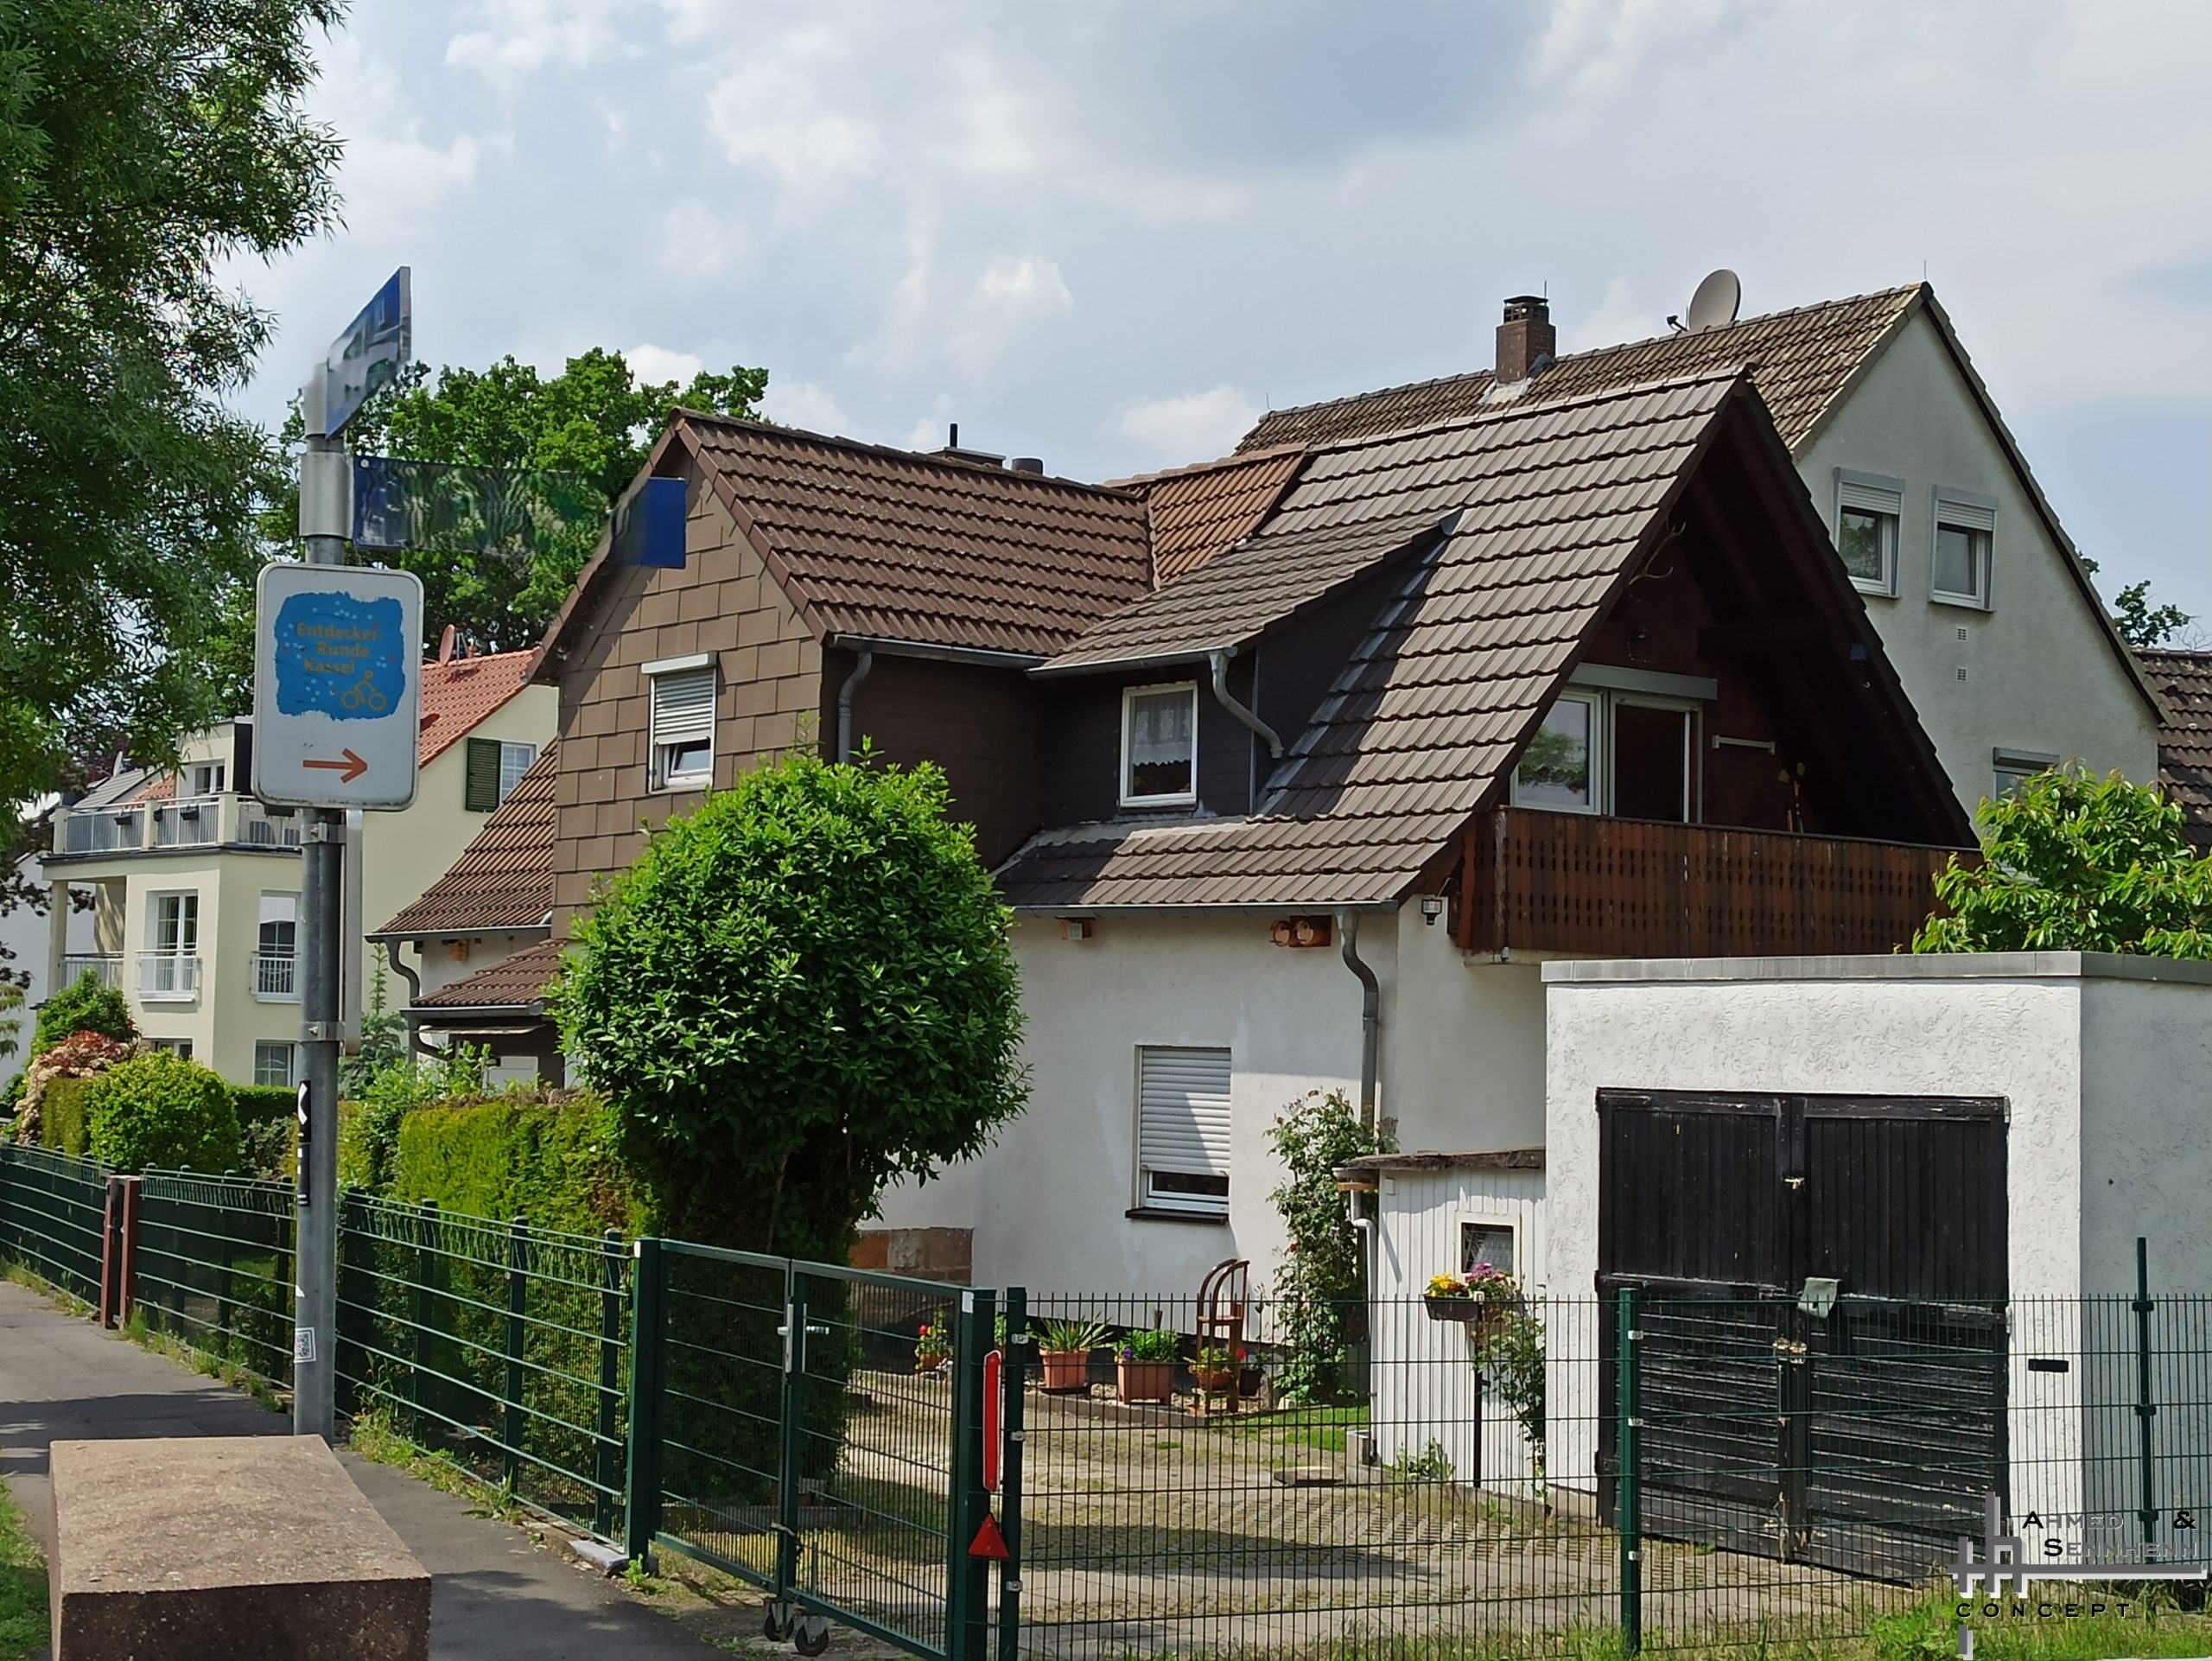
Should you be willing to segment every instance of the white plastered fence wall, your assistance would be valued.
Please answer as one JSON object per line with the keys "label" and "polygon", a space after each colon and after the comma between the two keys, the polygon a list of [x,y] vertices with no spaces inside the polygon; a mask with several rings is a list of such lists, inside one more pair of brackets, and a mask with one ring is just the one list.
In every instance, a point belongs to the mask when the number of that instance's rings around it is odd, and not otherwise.
{"label": "white plastered fence wall", "polygon": [[[2134,1237],[2149,1236],[2154,1293],[2212,1293],[2212,1120],[2202,1111],[2202,1079],[2212,1074],[2212,965],[2088,953],[1680,962],[1566,963],[1547,965],[1548,1271],[1554,1290],[1587,1296],[1596,1287],[1600,1177],[1597,1091],[1608,1089],[2004,1098],[2011,1111],[2006,1138],[2007,1280],[2015,1301],[2133,1292]],[[2029,1370],[2030,1342],[2055,1353],[2080,1352],[2082,1336],[2046,1305],[2040,1335],[2013,1332],[2006,1383],[2014,1435],[2012,1505],[2066,1511],[2133,1509],[2119,1451],[2133,1434],[2133,1367],[2079,1365],[2064,1373]],[[1554,1480],[1566,1487],[1592,1486],[1591,1426],[1569,1421],[1551,1450]],[[2170,1471],[2202,1463],[2209,1452],[2168,1442]],[[1596,1355],[1596,1333],[1573,1335],[1554,1354]],[[1583,1381],[1554,1376],[1554,1394],[1581,1391]]]}

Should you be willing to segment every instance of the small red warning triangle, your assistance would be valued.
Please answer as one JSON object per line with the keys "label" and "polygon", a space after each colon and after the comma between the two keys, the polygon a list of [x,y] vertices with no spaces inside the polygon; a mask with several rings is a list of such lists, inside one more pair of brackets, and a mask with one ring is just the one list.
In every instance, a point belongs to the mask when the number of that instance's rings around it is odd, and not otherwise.
{"label": "small red warning triangle", "polygon": [[1002,1562],[1010,1560],[1010,1552],[995,1518],[988,1512],[969,1549],[969,1556]]}

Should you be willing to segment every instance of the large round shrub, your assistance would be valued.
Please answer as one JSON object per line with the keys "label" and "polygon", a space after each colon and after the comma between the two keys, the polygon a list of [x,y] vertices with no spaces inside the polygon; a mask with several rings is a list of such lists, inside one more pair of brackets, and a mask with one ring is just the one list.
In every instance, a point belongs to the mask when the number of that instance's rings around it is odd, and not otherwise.
{"label": "large round shrub", "polygon": [[91,1032],[126,1045],[139,1037],[126,998],[119,989],[105,983],[92,970],[86,970],[73,982],[53,994],[39,1009],[34,1034],[31,1053],[40,1054],[80,1032]]}
{"label": "large round shrub", "polygon": [[120,1063],[99,1076],[91,1091],[86,1110],[92,1155],[119,1169],[181,1168],[216,1174],[235,1167],[240,1157],[240,1129],[229,1085],[214,1072],[170,1053],[156,1052]]}

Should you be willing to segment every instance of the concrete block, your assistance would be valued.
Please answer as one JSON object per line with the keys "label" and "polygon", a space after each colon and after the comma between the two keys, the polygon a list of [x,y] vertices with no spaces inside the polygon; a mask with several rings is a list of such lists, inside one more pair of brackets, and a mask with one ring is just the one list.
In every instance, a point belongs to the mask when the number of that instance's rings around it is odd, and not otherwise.
{"label": "concrete block", "polygon": [[329,1448],[316,1438],[255,1437],[54,1441],[50,1454],[53,1550],[49,1565],[54,1661],[122,1658],[140,1661],[428,1661],[431,1578],[366,1500]]}

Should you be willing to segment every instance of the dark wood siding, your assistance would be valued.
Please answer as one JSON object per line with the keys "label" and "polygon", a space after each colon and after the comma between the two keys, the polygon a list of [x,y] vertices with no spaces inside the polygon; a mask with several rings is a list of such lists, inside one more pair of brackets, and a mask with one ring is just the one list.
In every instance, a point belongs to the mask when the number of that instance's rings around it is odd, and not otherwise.
{"label": "dark wood siding", "polygon": [[[1147,810],[1123,810],[1119,804],[1122,700],[1124,689],[1189,681],[1198,684],[1198,780],[1200,812],[1226,817],[1249,811],[1255,751],[1263,760],[1266,748],[1213,697],[1208,666],[1198,662],[1136,673],[1047,682],[1044,773],[1044,822],[1060,825],[1142,815]],[[1249,690],[1250,666],[1240,660],[1230,663],[1230,685],[1233,696]],[[1194,810],[1185,806],[1157,810],[1162,817],[1187,818]]]}

